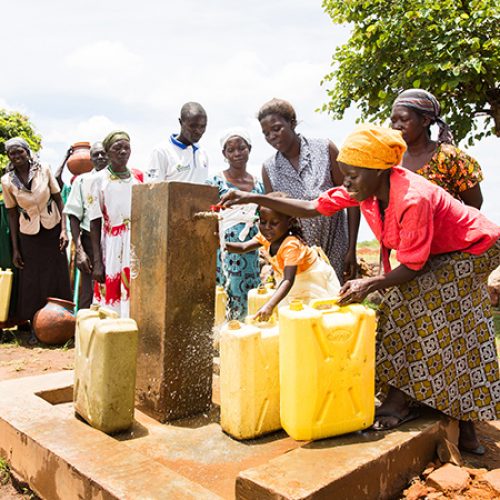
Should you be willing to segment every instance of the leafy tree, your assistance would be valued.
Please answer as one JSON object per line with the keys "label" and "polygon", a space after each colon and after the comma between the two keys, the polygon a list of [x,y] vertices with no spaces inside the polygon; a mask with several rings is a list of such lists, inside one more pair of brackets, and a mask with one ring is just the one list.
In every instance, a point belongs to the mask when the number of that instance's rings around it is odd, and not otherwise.
{"label": "leafy tree", "polygon": [[28,143],[31,149],[35,152],[39,150],[41,146],[41,136],[37,135],[28,117],[18,112],[10,112],[4,109],[0,109],[0,173],[2,173],[8,162],[8,158],[5,152],[4,144],[8,139],[19,136],[25,139]]}
{"label": "leafy tree", "polygon": [[[332,71],[321,83],[333,84],[328,91],[330,101],[321,108],[339,120],[352,103],[357,103],[364,119],[383,120],[388,118],[394,100],[400,90],[411,88],[423,88],[435,94],[443,109],[443,115],[451,126],[457,141],[468,138],[469,144],[492,133],[500,137],[500,2],[496,0],[323,0],[323,8],[336,24],[350,23],[352,27],[351,37],[346,44],[337,48],[333,56]],[[479,123],[473,119],[481,115],[486,118]]]}

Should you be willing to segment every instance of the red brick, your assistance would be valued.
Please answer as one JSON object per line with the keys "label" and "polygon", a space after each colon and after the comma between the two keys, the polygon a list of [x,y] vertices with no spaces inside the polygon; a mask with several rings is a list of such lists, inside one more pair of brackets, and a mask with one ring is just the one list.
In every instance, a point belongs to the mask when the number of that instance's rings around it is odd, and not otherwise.
{"label": "red brick", "polygon": [[493,489],[498,493],[500,494],[500,469],[495,469],[493,470],[488,472],[484,475],[482,479]]}
{"label": "red brick", "polygon": [[460,491],[466,488],[469,484],[470,476],[468,472],[452,464],[445,464],[444,466],[430,474],[427,479],[426,484],[442,491]]}

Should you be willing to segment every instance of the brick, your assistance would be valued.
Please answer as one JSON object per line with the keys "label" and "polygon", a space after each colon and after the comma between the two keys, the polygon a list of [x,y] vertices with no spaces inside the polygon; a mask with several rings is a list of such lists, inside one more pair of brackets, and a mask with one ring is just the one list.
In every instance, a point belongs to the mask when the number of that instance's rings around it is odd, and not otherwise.
{"label": "brick", "polygon": [[459,492],[466,488],[469,484],[470,476],[467,471],[449,463],[431,473],[426,480],[426,484],[439,490],[444,492],[453,491]]}
{"label": "brick", "polygon": [[482,478],[490,487],[498,493],[500,494],[500,469],[494,469],[494,470],[487,472]]}

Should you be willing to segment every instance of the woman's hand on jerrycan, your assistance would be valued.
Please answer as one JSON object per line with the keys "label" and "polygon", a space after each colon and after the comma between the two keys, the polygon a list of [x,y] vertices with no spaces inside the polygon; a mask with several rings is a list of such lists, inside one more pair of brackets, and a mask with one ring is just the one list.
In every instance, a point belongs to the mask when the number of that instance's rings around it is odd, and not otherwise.
{"label": "woman's hand on jerrycan", "polygon": [[251,194],[246,192],[238,190],[229,190],[226,194],[221,197],[220,204],[223,208],[228,208],[233,205],[242,204],[248,203],[244,200]]}
{"label": "woman's hand on jerrycan", "polygon": [[347,282],[343,285],[339,292],[339,298],[338,305],[346,305],[352,303],[361,303],[371,291],[371,279],[356,279]]}

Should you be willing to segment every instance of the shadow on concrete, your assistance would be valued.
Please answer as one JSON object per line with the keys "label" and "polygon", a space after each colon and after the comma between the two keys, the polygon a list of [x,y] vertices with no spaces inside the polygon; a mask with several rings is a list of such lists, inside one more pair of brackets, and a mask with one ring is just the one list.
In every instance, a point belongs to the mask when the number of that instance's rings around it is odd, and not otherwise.
{"label": "shadow on concrete", "polygon": [[214,423],[219,424],[220,420],[220,407],[213,404],[209,410],[205,413],[203,413],[190,417],[169,422],[165,424],[174,427],[188,428],[195,429],[207,426]]}
{"label": "shadow on concrete", "polygon": [[138,422],[139,421],[134,420],[132,427],[126,431],[121,432],[112,434],[112,437],[118,441],[125,441],[142,438],[148,436],[149,432],[147,428]]}
{"label": "shadow on concrete", "polygon": [[371,431],[359,431],[344,435],[310,442],[304,445],[303,448],[308,449],[324,449],[333,448],[346,445],[363,444],[379,441],[379,440],[383,439],[387,431],[383,432],[377,431]]}

